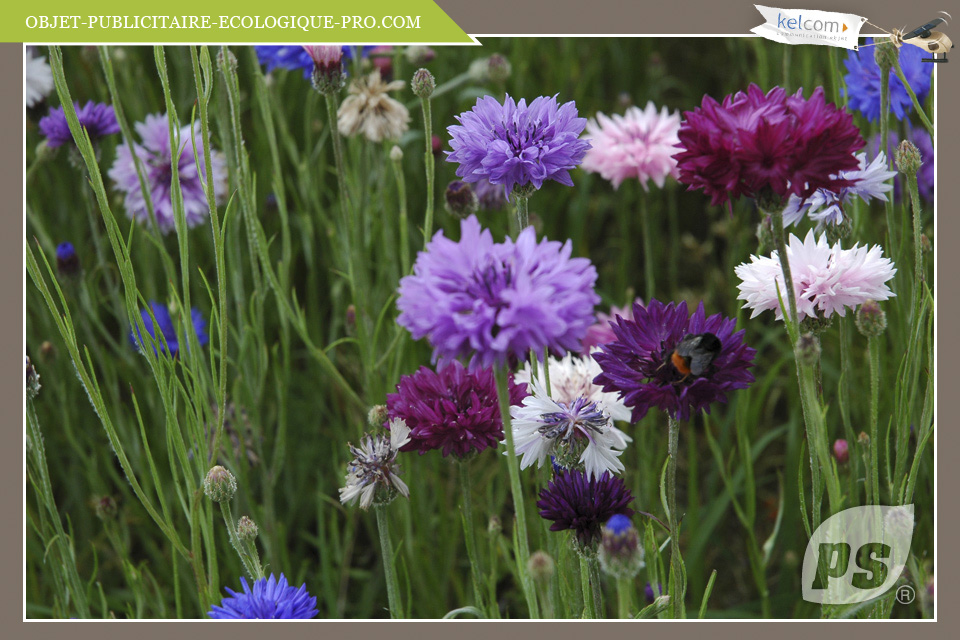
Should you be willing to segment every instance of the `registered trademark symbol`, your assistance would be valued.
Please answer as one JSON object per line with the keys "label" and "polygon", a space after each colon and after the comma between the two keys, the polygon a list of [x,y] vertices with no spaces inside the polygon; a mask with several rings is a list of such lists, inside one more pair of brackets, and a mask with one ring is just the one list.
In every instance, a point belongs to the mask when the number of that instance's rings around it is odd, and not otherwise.
{"label": "registered trademark symbol", "polygon": [[908,585],[903,585],[898,587],[896,593],[896,599],[901,604],[907,605],[913,602],[916,596],[914,587]]}

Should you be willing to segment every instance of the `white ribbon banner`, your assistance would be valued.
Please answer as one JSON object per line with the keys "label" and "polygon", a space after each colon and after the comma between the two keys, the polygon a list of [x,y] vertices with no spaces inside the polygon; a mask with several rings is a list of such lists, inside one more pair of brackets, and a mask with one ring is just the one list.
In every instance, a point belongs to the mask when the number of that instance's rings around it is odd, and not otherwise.
{"label": "white ribbon banner", "polygon": [[752,29],[751,32],[773,41],[785,44],[811,44],[832,46],[858,50],[859,31],[867,18],[852,14],[800,9],[784,9],[755,5],[756,9],[762,14],[766,22]]}

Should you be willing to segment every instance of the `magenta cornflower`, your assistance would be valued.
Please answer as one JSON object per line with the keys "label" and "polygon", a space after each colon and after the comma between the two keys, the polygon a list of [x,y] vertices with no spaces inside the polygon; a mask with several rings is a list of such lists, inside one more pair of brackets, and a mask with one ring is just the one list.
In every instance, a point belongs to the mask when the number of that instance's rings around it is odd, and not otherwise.
{"label": "magenta cornflower", "polygon": [[[142,143],[134,144],[134,150],[139,160],[159,230],[164,234],[176,229],[172,199],[172,175],[171,162],[173,155],[171,148],[167,116],[162,114],[147,115],[144,122],[134,125]],[[200,122],[193,125],[180,128],[178,156],[178,172],[186,222],[190,228],[205,222],[210,210],[203,187],[207,177],[203,142],[200,132]],[[117,147],[117,158],[108,173],[116,188],[124,193],[124,203],[128,216],[146,224],[150,224],[149,209],[139,180],[136,165],[126,143]],[[227,193],[227,172],[226,159],[220,151],[211,150],[212,181],[216,202],[222,205]]]}
{"label": "magenta cornflower", "polygon": [[502,105],[490,95],[478,99],[473,109],[456,117],[460,124],[449,126],[451,152],[447,152],[447,161],[459,163],[455,174],[468,183],[484,179],[495,185],[501,185],[507,198],[515,188],[530,185],[538,190],[548,179],[573,187],[569,171],[581,163],[591,143],[578,138],[586,125],[586,119],[579,117],[574,101],[558,105],[556,97],[537,97],[528,106],[524,98],[517,103],[508,95]]}
{"label": "magenta cornflower", "polygon": [[712,205],[719,205],[743,196],[754,197],[770,193],[786,198],[792,194],[805,199],[819,188],[837,192],[854,184],[840,173],[859,169],[854,153],[866,145],[848,112],[826,102],[822,87],[818,87],[809,98],[804,98],[801,90],[791,96],[778,86],[765,93],[753,83],[747,91],[727,96],[721,104],[709,96],[704,96],[701,106],[687,112],[679,133],[681,151],[674,156],[678,163],[681,181],[691,190],[701,189],[710,196]]}
{"label": "magenta cornflower", "polygon": [[[80,124],[86,131],[94,144],[99,138],[109,135],[119,133],[120,129],[112,106],[106,104],[89,101],[81,107],[78,102],[74,103],[75,111]],[[48,147],[58,147],[68,143],[72,143],[72,135],[69,128],[63,107],[59,106],[55,108],[50,108],[48,115],[42,118],[39,123],[40,132],[45,136]]]}
{"label": "magenta cornflower", "polygon": [[538,505],[540,517],[552,521],[550,531],[573,530],[580,544],[586,547],[593,547],[600,539],[602,526],[616,515],[631,516],[635,511],[629,507],[634,497],[621,478],[605,473],[599,476],[590,477],[582,470],[559,470],[546,488],[540,491]]}
{"label": "magenta cornflower", "polygon": [[663,187],[668,176],[678,177],[677,161],[672,156],[677,152],[678,132],[681,124],[679,112],[670,113],[665,106],[658,112],[654,104],[650,101],[644,109],[629,107],[623,115],[615,114],[609,117],[602,113],[598,113],[595,120],[590,120],[586,126],[586,136],[593,146],[585,155],[582,166],[585,171],[599,174],[616,188],[626,179],[637,179],[646,192],[651,179],[657,187]]}
{"label": "magenta cornflower", "polygon": [[413,274],[400,280],[398,307],[401,312],[396,322],[409,330],[415,339],[428,338],[434,349],[434,360],[471,359],[471,369],[505,365],[511,357],[524,361],[531,351],[538,354],[547,349],[556,354],[579,350],[581,341],[593,319],[593,307],[600,300],[594,291],[597,271],[587,258],[572,257],[572,244],[543,239],[538,242],[532,226],[522,231],[515,242],[508,237],[503,243],[495,243],[489,230],[483,230],[474,215],[461,222],[461,237],[459,243],[447,238],[440,230],[417,257]]}
{"label": "magenta cornflower", "polygon": [[[423,366],[415,374],[403,376],[397,386],[397,392],[387,396],[388,420],[402,419],[410,429],[410,441],[402,447],[401,451],[417,450],[422,454],[432,450],[440,450],[443,456],[453,455],[463,457],[472,452],[480,452],[488,448],[495,448],[504,436],[495,380],[492,369],[481,369],[471,373],[457,360],[435,371]],[[516,385],[511,378],[508,385],[511,405],[519,405],[528,394],[525,384]]]}
{"label": "magenta cornflower", "polygon": [[[618,392],[625,405],[632,409],[632,420],[637,423],[652,408],[663,410],[678,420],[688,420],[691,415],[702,410],[708,413],[714,402],[726,402],[729,391],[748,387],[755,379],[750,371],[756,351],[743,343],[744,330],[735,331],[735,320],[717,314],[707,317],[702,301],[692,315],[688,314],[686,302],[665,304],[653,299],[648,305],[633,304],[633,320],[620,318],[612,324],[616,340],[605,345],[593,355],[603,372],[593,380],[606,392]],[[720,342],[720,348],[706,370],[699,375],[678,369],[671,356],[684,337],[711,333]]]}

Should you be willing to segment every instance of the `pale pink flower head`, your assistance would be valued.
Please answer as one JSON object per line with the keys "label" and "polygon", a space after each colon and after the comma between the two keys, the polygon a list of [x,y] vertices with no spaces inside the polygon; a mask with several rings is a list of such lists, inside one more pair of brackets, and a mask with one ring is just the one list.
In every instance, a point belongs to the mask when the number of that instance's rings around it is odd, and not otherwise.
{"label": "pale pink flower head", "polygon": [[601,113],[587,123],[585,137],[590,139],[593,146],[587,152],[581,167],[588,172],[598,173],[616,188],[626,179],[636,178],[646,192],[650,180],[662,188],[668,176],[678,177],[677,161],[671,156],[677,153],[678,134],[681,124],[680,112],[669,113],[665,106],[658,112],[653,102],[648,102],[645,109],[630,106],[622,116],[617,114],[609,117]]}
{"label": "pale pink flower head", "polygon": [[[602,312],[596,313],[596,323],[589,327],[582,341],[582,354],[589,354],[592,349],[614,341],[616,337],[611,324],[619,317],[633,321],[633,306],[629,304],[623,308],[612,306],[609,314]],[[642,306],[643,302],[639,297],[634,301]]]}
{"label": "pale pink flower head", "polygon": [[307,52],[317,69],[325,71],[335,68],[339,69],[343,55],[342,47],[338,45],[303,45],[303,49]]}
{"label": "pale pink flower head", "polygon": [[[825,234],[817,239],[811,229],[803,241],[791,234],[787,248],[787,255],[791,269],[799,319],[809,316],[828,318],[835,313],[843,318],[847,308],[854,309],[867,300],[887,300],[895,295],[886,284],[896,273],[894,262],[883,256],[881,247],[876,245],[869,247],[856,245],[850,249],[842,249],[839,243],[829,246]],[[751,256],[751,262],[741,264],[734,269],[740,280],[738,298],[745,301],[744,308],[753,309],[752,318],[766,310],[773,310],[778,320],[783,318],[777,292],[786,293],[778,253],[774,252],[768,257]]]}

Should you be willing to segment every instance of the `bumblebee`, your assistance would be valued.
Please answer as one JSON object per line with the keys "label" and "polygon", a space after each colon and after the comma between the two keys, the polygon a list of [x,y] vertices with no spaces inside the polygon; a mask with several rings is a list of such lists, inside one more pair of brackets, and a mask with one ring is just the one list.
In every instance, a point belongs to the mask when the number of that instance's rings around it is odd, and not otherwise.
{"label": "bumblebee", "polygon": [[711,333],[704,333],[687,335],[680,341],[670,355],[669,360],[675,369],[685,377],[690,376],[702,376],[709,372],[713,362],[722,349],[722,344],[718,337]]}

